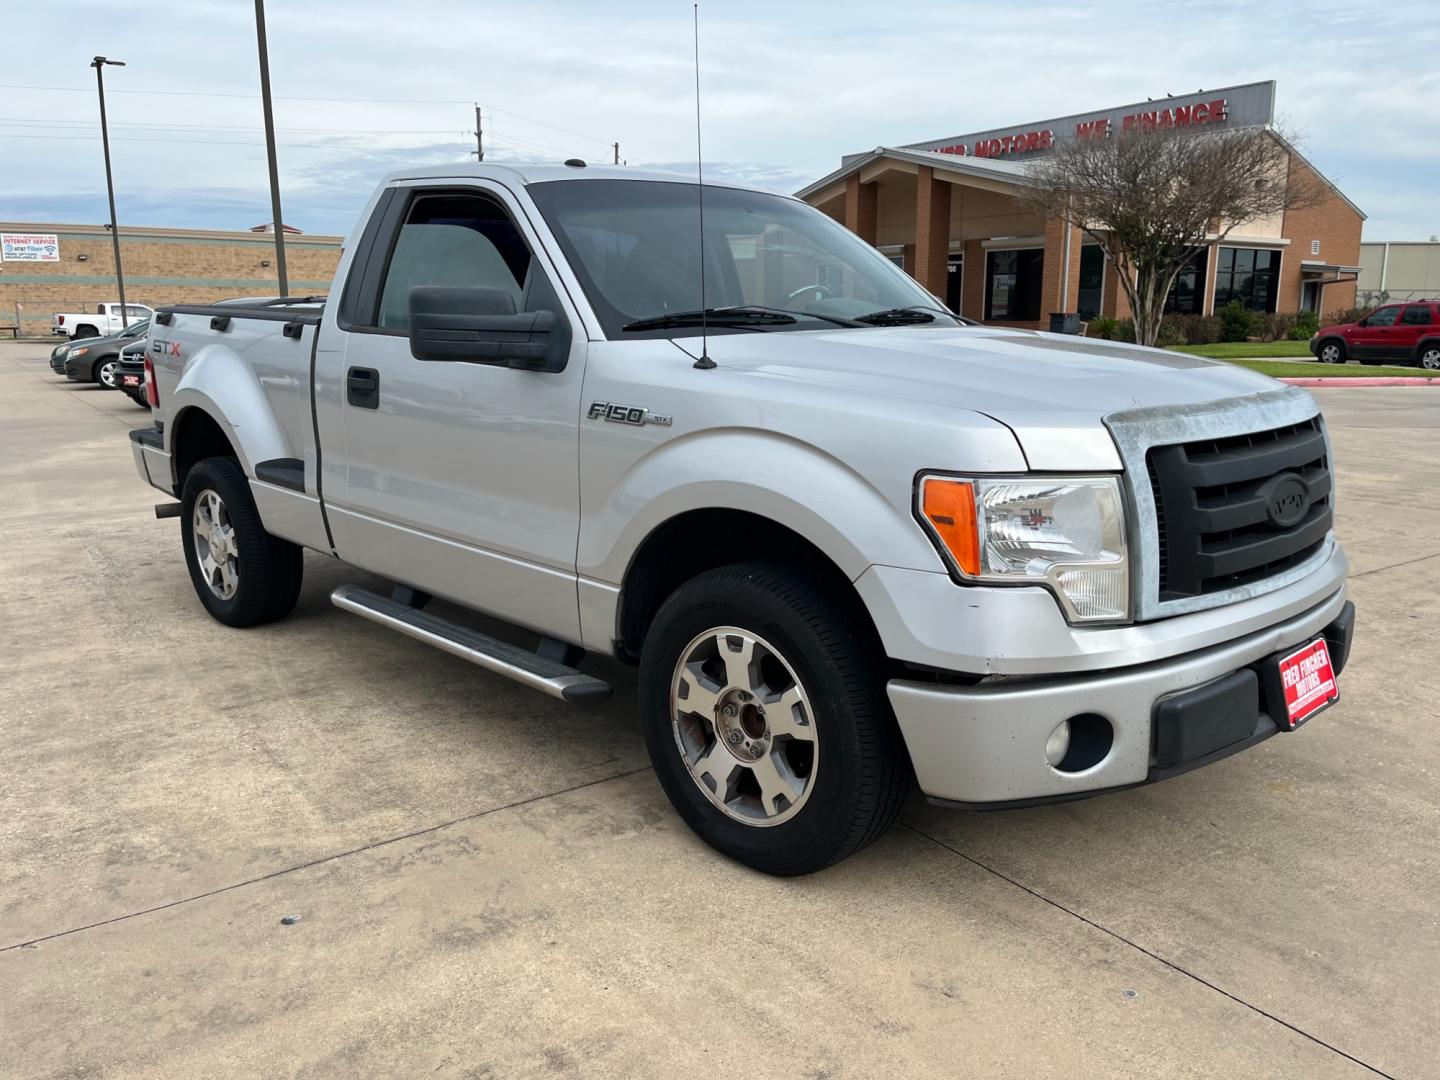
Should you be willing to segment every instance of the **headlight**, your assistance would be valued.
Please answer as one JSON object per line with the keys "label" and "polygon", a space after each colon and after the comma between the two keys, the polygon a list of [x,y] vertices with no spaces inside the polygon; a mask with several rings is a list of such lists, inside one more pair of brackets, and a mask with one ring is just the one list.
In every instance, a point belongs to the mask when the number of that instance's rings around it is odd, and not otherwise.
{"label": "headlight", "polygon": [[921,477],[917,493],[919,515],[952,568],[965,580],[1000,584],[1041,584],[1053,589],[1072,622],[1124,620],[1129,617],[1129,580],[1123,508],[1118,478],[1112,476],[1086,477],[960,478],[928,474]]}
{"label": "headlight", "polygon": [[71,347],[66,354],[67,358],[78,357],[85,355],[90,349],[86,347],[76,348]]}

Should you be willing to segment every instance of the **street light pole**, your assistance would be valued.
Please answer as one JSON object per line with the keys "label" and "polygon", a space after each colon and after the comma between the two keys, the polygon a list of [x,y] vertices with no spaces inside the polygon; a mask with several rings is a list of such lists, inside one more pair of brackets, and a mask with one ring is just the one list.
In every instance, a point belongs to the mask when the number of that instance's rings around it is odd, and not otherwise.
{"label": "street light pole", "polygon": [[115,61],[102,56],[95,56],[90,66],[96,70],[102,138],[106,176],[116,280],[121,312],[122,328],[128,326],[128,313],[126,307],[121,256],[111,162],[108,141],[108,131],[103,83],[103,67],[107,65],[114,66],[125,66],[125,62]]}
{"label": "street light pole", "polygon": [[264,122],[266,139],[277,271],[280,294],[285,297],[289,293],[276,153],[268,60],[268,52],[263,0],[255,0],[256,20]]}

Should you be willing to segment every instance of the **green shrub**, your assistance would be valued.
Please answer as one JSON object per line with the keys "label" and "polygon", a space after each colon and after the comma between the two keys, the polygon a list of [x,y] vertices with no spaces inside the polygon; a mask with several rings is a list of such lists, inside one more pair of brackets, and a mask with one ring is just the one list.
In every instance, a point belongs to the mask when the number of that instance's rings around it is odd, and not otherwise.
{"label": "green shrub", "polygon": [[1107,316],[1097,316],[1088,321],[1086,332],[1086,336],[1106,340],[1110,340],[1114,338],[1117,327],[1117,320]]}
{"label": "green shrub", "polygon": [[1332,311],[1324,320],[1323,325],[1330,326],[1357,322],[1375,310],[1375,305],[1366,305]]}
{"label": "green shrub", "polygon": [[1133,320],[1129,319],[1119,320],[1116,324],[1114,340],[1129,343],[1135,343],[1136,338],[1134,324]]}
{"label": "green shrub", "polygon": [[1204,316],[1189,314],[1174,314],[1166,316],[1161,338],[1167,338],[1170,332],[1164,328],[1173,326],[1180,339],[1173,344],[1208,344],[1220,340],[1221,327],[1218,319],[1213,316]]}
{"label": "green shrub", "polygon": [[1316,313],[1308,311],[1299,314],[1287,335],[1288,340],[1297,341],[1306,341],[1319,330],[1319,319]]}
{"label": "green shrub", "polygon": [[1162,348],[1174,345],[1188,344],[1188,340],[1183,326],[1171,318],[1167,318],[1162,321],[1155,344]]}
{"label": "green shrub", "polygon": [[1218,315],[1221,325],[1221,340],[1225,342],[1243,342],[1256,333],[1259,321],[1256,314],[1243,306],[1239,300],[1232,300],[1219,311]]}

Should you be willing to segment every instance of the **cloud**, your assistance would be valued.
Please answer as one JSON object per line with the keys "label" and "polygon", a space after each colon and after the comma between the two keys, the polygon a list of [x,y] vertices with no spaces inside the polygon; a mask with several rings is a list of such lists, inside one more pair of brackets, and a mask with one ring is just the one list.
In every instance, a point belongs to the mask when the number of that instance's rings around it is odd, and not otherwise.
{"label": "cloud", "polygon": [[[1281,115],[1304,134],[1306,153],[1371,215],[1367,236],[1380,226],[1413,237],[1440,231],[1437,191],[1440,25],[1430,0],[1356,6],[1352,0],[1211,0],[1202,11],[1179,0],[1115,0],[1106,4],[1020,0],[1002,5],[957,5],[951,0],[910,0],[898,9],[845,0],[805,4],[729,0],[702,5],[700,50],[705,144],[711,176],[790,192],[836,167],[842,154],[1216,86],[1275,78]],[[630,163],[689,168],[695,137],[690,5],[685,2],[537,0],[515,7],[437,0],[402,8],[381,0],[316,0],[270,7],[269,34],[286,217],[308,232],[343,232],[381,174],[407,162],[461,161],[473,146],[474,100],[486,106],[487,157],[608,160],[612,141]],[[245,227],[269,216],[250,6],[215,0],[131,0],[123,20],[110,19],[110,0],[73,0],[66,7],[76,24],[104,21],[106,51],[130,63],[106,74],[122,220]],[[16,40],[46,40],[46,49],[16,52],[0,82],[77,88],[72,91],[6,90],[6,123],[0,120],[0,218],[105,214],[90,57],[94,41],[52,32],[54,17],[45,5],[11,5],[5,28]],[[236,96],[185,97],[186,90]]]}

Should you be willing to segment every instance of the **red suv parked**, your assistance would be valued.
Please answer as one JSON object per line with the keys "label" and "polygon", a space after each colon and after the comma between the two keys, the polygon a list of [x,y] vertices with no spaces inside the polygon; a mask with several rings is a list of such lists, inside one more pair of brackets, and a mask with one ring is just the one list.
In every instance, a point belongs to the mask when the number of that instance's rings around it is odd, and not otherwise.
{"label": "red suv parked", "polygon": [[1386,363],[1417,364],[1429,370],[1440,370],[1440,300],[1419,300],[1382,306],[1357,322],[1324,328],[1310,339],[1309,350],[1323,363],[1343,363],[1352,358],[1368,365]]}

